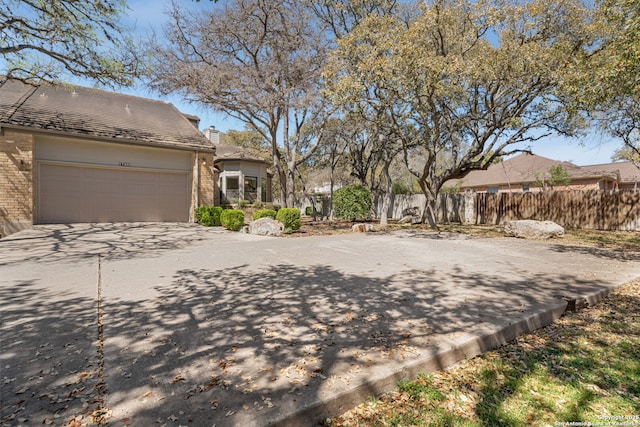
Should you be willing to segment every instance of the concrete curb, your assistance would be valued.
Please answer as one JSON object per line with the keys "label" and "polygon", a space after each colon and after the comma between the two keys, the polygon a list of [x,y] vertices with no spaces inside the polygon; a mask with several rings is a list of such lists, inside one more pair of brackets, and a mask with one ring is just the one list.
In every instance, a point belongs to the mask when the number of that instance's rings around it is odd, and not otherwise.
{"label": "concrete curb", "polygon": [[[566,312],[568,305],[567,301],[557,300],[533,311],[525,317],[515,322],[503,325],[484,331],[477,336],[439,345],[433,352],[397,370],[382,370],[379,375],[374,375],[370,379],[347,390],[337,393],[327,393],[327,396],[308,403],[302,408],[282,408],[277,419],[270,420],[266,425],[281,427],[290,427],[308,425],[313,425],[325,418],[339,415],[365,401],[373,395],[379,395],[394,388],[399,380],[411,380],[421,373],[429,373],[448,368],[463,360],[471,358],[504,344],[524,334],[546,326],[559,319]],[[610,291],[606,289],[584,297],[591,305],[602,299]]]}

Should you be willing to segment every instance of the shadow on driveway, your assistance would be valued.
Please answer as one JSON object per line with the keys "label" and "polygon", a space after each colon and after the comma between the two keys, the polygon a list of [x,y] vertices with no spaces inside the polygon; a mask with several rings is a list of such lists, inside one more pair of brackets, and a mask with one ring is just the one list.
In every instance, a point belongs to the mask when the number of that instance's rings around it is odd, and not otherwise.
{"label": "shadow on driveway", "polygon": [[366,382],[390,374],[391,384],[400,379],[400,369],[423,357],[436,354],[436,368],[444,368],[451,362],[438,360],[437,353],[467,337],[516,321],[541,305],[556,301],[553,295],[559,291],[570,292],[573,287],[586,291],[601,290],[602,284],[595,282],[581,282],[570,276],[523,274],[521,280],[509,280],[499,274],[470,275],[458,268],[447,273],[413,270],[389,277],[371,277],[347,274],[327,266],[298,266],[282,264],[256,271],[247,266],[221,270],[183,269],[176,271],[171,282],[154,287],[157,297],[143,302],[122,300],[116,297],[106,298],[105,355],[109,393],[108,406],[123,425],[144,425],[172,422],[182,425],[266,425],[315,401],[325,402],[326,406],[317,409],[306,425],[314,425],[350,402],[335,402],[332,398],[363,383],[360,395],[376,395],[386,391]]}
{"label": "shadow on driveway", "polygon": [[96,223],[92,224],[63,224],[39,225],[27,230],[0,239],[0,267],[26,261],[38,261],[44,263],[54,263],[62,260],[69,261],[90,259],[100,255],[105,259],[126,259],[142,256],[152,256],[163,251],[179,249],[207,240],[212,234],[227,233],[221,227],[207,228],[188,223]]}

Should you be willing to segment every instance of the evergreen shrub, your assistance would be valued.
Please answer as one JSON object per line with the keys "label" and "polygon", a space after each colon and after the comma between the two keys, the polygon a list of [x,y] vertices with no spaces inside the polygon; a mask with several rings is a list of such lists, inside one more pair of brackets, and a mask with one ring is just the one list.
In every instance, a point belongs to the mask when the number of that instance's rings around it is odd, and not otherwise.
{"label": "evergreen shrub", "polygon": [[333,207],[336,217],[351,221],[362,221],[368,218],[372,203],[371,193],[368,188],[360,185],[350,185],[336,190],[333,194]]}
{"label": "evergreen shrub", "polygon": [[220,226],[220,215],[223,209],[218,206],[199,206],[195,212],[196,221],[200,224],[204,226]]}
{"label": "evergreen shrub", "polygon": [[301,220],[300,213],[299,209],[295,208],[280,208],[277,212],[275,219],[279,221],[284,225],[285,229],[290,228],[293,230],[298,230],[301,225]]}
{"label": "evergreen shrub", "polygon": [[276,211],[271,209],[262,209],[260,210],[256,210],[253,215],[253,220],[256,220],[264,217],[268,217],[272,219],[276,219]]}
{"label": "evergreen shrub", "polygon": [[231,209],[223,210],[223,211],[220,217],[221,221],[221,225],[225,228],[232,231],[239,231],[244,225],[244,212],[240,210]]}

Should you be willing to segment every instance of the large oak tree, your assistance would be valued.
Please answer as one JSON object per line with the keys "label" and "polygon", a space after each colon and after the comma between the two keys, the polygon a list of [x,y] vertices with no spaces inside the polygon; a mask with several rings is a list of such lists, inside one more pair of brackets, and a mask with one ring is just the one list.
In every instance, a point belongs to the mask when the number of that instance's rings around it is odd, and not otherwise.
{"label": "large oak tree", "polygon": [[515,145],[539,139],[551,132],[571,134],[575,125],[558,89],[566,76],[572,74],[591,38],[588,27],[589,13],[578,0],[536,0],[512,3],[489,0],[470,2],[462,0],[431,0],[412,3],[402,12],[386,16],[369,15],[351,32],[340,39],[327,67],[328,93],[334,103],[349,111],[358,111],[364,119],[377,124],[390,144],[401,144],[406,165],[417,179],[426,198],[423,220],[435,226],[435,202],[443,185],[448,179],[463,178],[470,170],[485,169],[498,157],[518,151]]}

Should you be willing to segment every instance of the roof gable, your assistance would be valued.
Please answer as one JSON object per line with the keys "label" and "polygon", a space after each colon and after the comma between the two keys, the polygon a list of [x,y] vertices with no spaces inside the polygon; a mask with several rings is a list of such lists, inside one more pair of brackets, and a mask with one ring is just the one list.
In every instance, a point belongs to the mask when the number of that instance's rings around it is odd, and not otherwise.
{"label": "roof gable", "polygon": [[171,103],[96,89],[58,85],[44,85],[33,87],[12,79],[6,79],[0,85],[0,124],[4,126],[13,126],[48,132],[57,132],[89,137],[148,145],[214,151],[213,145]]}

